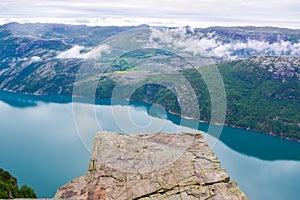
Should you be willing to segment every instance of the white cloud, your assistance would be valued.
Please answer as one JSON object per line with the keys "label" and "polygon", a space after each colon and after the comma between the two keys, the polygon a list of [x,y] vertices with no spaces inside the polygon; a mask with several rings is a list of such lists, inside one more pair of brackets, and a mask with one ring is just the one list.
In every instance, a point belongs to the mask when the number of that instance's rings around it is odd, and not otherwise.
{"label": "white cloud", "polygon": [[215,48],[214,48],[210,51],[210,55],[212,56],[221,57],[230,57],[230,51],[233,47],[232,44],[222,44],[224,45],[220,45]]}
{"label": "white cloud", "polygon": [[267,26],[274,26],[300,28],[300,8],[298,0],[288,0],[284,1],[274,0],[270,1],[264,0],[245,1],[241,0],[230,0],[226,1],[212,0],[154,0],[150,1],[142,0],[126,0],[128,1],[116,0],[105,1],[91,0],[84,1],[76,0],[71,1],[63,0],[41,0],[36,2],[31,0],[1,0],[0,15],[1,20],[22,19],[51,20],[60,18],[67,19],[89,19],[95,23],[95,19],[99,20],[97,25],[103,25],[103,23],[113,25],[128,25],[131,21],[133,24],[140,23],[147,23],[151,25],[174,25],[178,26],[187,25],[191,25],[197,27],[203,27],[219,25],[224,26],[246,25]]}
{"label": "white cloud", "polygon": [[76,45],[71,48],[63,52],[60,52],[57,56],[56,58],[63,59],[79,58],[80,59],[94,59],[98,58],[102,56],[102,53],[109,53],[110,51],[110,47],[107,45],[99,45],[98,47],[94,48],[89,51],[85,53],[82,53],[83,50],[85,50],[85,47],[83,46]]}
{"label": "white cloud", "polygon": [[32,61],[30,62],[38,62],[42,61],[41,57],[37,56],[32,56],[30,60]]}
{"label": "white cloud", "polygon": [[102,53],[108,53],[110,52],[110,48],[109,46],[105,44],[106,45],[100,45],[97,47],[88,52],[89,53],[84,54],[85,58],[90,59],[95,59],[102,56]]}
{"label": "white cloud", "polygon": [[72,48],[60,53],[58,53],[60,54],[56,57],[60,59],[77,58],[84,58],[83,56],[84,54],[79,53],[85,48],[82,46],[76,45],[72,47]]}
{"label": "white cloud", "polygon": [[[251,51],[255,54],[268,55],[278,55],[276,56],[287,55],[300,56],[300,40],[298,43],[294,43],[287,41],[280,40],[272,43],[268,42],[251,39],[245,42],[239,41],[234,41],[228,42],[222,41],[216,33],[212,34],[210,33],[204,36],[196,37],[185,34],[185,31],[181,28],[169,30],[167,29],[158,29],[152,28],[152,33],[150,39],[151,42],[156,44],[157,47],[164,49],[170,49],[175,51],[186,52],[190,52],[196,55],[200,55],[218,57],[234,60],[235,59],[248,57],[247,52],[244,56],[242,51]],[[239,50],[240,55],[236,55]]]}

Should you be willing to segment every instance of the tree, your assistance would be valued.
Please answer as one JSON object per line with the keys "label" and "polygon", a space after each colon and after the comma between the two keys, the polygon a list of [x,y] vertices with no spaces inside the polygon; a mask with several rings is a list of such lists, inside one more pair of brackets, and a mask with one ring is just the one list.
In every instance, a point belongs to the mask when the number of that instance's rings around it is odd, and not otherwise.
{"label": "tree", "polygon": [[36,195],[33,189],[25,184],[25,185],[22,186],[19,191],[18,197],[21,198],[36,198]]}

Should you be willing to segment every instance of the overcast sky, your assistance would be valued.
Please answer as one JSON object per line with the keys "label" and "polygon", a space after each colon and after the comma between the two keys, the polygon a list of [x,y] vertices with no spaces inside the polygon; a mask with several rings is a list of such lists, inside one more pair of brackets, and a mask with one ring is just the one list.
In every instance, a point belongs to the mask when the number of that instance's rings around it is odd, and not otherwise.
{"label": "overcast sky", "polygon": [[204,27],[220,25],[225,26],[250,25],[263,26],[274,26],[296,28],[300,28],[300,5],[299,0],[231,0],[227,1],[207,0],[105,0],[38,0],[1,0],[0,7],[0,23],[5,23],[13,21],[24,22],[48,22],[95,25],[133,25],[142,24],[172,26],[179,26],[190,25],[194,27]]}

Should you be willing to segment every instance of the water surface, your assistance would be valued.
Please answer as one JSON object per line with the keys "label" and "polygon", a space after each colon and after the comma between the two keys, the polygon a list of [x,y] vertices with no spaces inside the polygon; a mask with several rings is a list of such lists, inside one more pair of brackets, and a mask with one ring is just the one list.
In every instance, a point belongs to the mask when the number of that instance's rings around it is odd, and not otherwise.
{"label": "water surface", "polygon": [[[143,129],[147,132],[163,131],[176,132],[189,128],[180,128],[179,124],[192,127],[196,123],[190,120],[184,120],[177,116],[170,114],[159,108],[155,108],[145,104],[135,103],[131,105],[118,105],[110,106],[108,101],[98,101],[96,106],[78,102],[75,104],[84,107],[92,107],[96,115],[86,115],[82,119],[82,124],[87,124],[96,116],[97,126],[88,126],[79,133],[75,130],[79,126],[74,123],[73,114],[73,105],[70,98],[56,96],[50,97],[40,97],[0,92],[0,167],[12,173],[19,181],[20,185],[25,183],[34,188],[37,193],[38,197],[53,197],[58,187],[66,183],[72,179],[85,173],[88,167],[90,142],[98,129],[110,131],[128,132],[126,131],[138,132]],[[211,147],[233,180],[237,181],[239,185],[251,200],[269,199],[280,200],[287,199],[296,200],[300,199],[300,143],[294,142],[255,132],[225,127],[217,144]],[[135,123],[137,128],[130,126],[126,127],[121,123],[116,122],[115,110],[122,111],[118,118],[126,117],[121,114],[125,112],[130,112],[131,120]],[[208,131],[208,124],[201,123],[198,129]],[[214,131],[205,136],[210,140],[214,138]],[[87,138],[87,142],[83,145],[82,138]]]}

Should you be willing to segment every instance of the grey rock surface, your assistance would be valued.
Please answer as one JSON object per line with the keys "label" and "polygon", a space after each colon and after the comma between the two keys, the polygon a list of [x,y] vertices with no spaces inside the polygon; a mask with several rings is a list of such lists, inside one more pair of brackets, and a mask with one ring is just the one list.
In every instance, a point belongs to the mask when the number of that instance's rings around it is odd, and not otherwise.
{"label": "grey rock surface", "polygon": [[208,145],[200,132],[196,133],[182,133],[178,134],[164,133],[130,135],[110,132],[100,132],[95,135],[94,146],[89,165],[89,171],[84,175],[71,181],[58,189],[54,199],[97,199],[114,200],[141,199],[145,200],[166,199],[209,199],[214,200],[218,199],[247,200],[246,196],[239,188],[235,182],[231,181],[229,176],[224,169],[220,168],[220,163]]}

